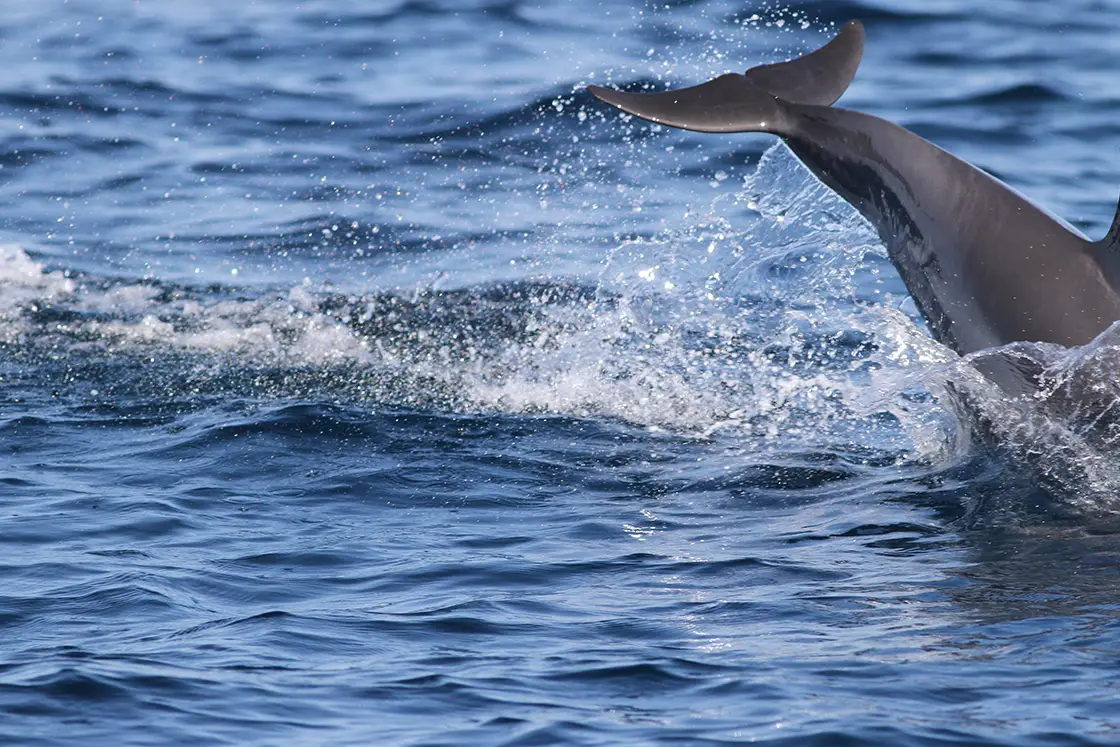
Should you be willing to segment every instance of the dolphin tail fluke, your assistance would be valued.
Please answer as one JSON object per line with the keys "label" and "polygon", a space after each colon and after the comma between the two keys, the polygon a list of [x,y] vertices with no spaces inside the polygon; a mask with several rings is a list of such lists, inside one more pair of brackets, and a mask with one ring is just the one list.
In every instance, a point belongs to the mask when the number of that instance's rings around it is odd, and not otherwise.
{"label": "dolphin tail fluke", "polygon": [[587,89],[599,99],[628,113],[657,123],[688,130],[707,132],[768,132],[780,135],[787,131],[785,102],[828,106],[839,98],[851,82],[862,55],[864,34],[862,25],[856,20],[845,25],[834,39],[820,49],[791,61],[755,67],[742,74],[726,74],[697,86],[663,93],[637,94],[591,86]]}
{"label": "dolphin tail fluke", "polygon": [[725,74],[706,83],[691,87],[662,93],[642,94],[628,93],[589,85],[587,90],[604,102],[635,116],[661,124],[693,131],[722,133],[733,132],[771,132],[780,135],[785,117],[782,103],[768,92],[751,83],[742,74]]}
{"label": "dolphin tail fluke", "polygon": [[845,24],[837,35],[828,43],[815,51],[790,61],[754,67],[746,72],[745,77],[752,83],[782,99],[793,103],[829,106],[841,97],[852,81],[862,58],[865,35],[862,24],[855,19]]}

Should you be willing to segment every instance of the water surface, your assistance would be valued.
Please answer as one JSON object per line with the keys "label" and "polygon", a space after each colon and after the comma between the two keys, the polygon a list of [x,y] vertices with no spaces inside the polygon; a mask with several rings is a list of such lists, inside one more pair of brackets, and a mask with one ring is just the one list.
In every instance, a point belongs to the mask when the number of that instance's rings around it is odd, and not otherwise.
{"label": "water surface", "polygon": [[[989,170],[1096,237],[1110,224],[1120,172],[1119,11],[1104,3],[837,2],[833,3],[416,1],[366,3],[108,3],[14,2],[0,22],[0,239],[0,532],[6,549],[0,580],[0,735],[10,744],[436,744],[1105,745],[1120,742],[1120,583],[1113,452],[1064,422],[1039,426],[1006,402],[985,404],[1008,445],[980,448],[943,394],[969,371],[929,338],[874,233],[769,137],[687,134],[624,118],[589,99],[585,84],[677,86],[811,49],[852,16],[868,26],[866,60],[844,104],[893,119]],[[1041,349],[1058,373],[1096,360],[1103,347],[1067,354]]]}

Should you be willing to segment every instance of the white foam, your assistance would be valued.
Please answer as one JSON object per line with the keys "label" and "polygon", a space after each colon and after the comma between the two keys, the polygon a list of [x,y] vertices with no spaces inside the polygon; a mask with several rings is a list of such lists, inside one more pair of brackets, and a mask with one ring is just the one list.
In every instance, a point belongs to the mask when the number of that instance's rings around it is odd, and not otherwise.
{"label": "white foam", "polygon": [[75,283],[62,271],[45,271],[42,265],[32,259],[20,246],[12,244],[0,244],[0,314],[10,318],[5,321],[11,321],[10,317],[40,302],[54,301],[72,295],[75,290]]}
{"label": "white foam", "polygon": [[[327,369],[339,365],[359,366],[368,380],[388,379],[416,387],[439,386],[463,408],[611,418],[701,436],[732,434],[757,440],[828,439],[829,430],[886,410],[907,424],[922,422],[903,393],[917,379],[910,370],[944,362],[908,318],[886,307],[860,308],[854,303],[853,268],[873,251],[874,241],[866,226],[779,146],[770,150],[741,193],[718,197],[680,228],[638,240],[619,242],[600,271],[600,296],[575,305],[538,298],[536,305],[516,312],[525,332],[507,340],[489,338],[487,329],[476,329],[478,344],[402,310],[391,323],[398,333],[363,335],[357,321],[376,325],[375,313],[394,313],[355,297],[348,306],[327,314],[320,308],[327,293],[308,282],[260,298],[219,297],[142,282],[78,283],[57,271],[47,271],[16,246],[0,252],[0,311],[27,328],[20,311],[48,302],[82,312],[64,331],[74,339],[98,339],[120,351],[157,348],[232,358],[247,367],[292,366]],[[827,341],[854,328],[880,339],[881,350],[848,360]],[[871,360],[878,371],[869,383],[885,391],[872,397],[864,370]],[[480,321],[462,318],[464,330]],[[424,301],[438,308],[438,294]],[[416,402],[431,394],[420,390]]]}
{"label": "white foam", "polygon": [[[611,417],[703,436],[724,432],[775,440],[826,434],[829,426],[884,411],[905,414],[909,425],[920,422],[902,407],[903,386],[871,397],[851,368],[866,366],[866,361],[830,370],[812,356],[833,356],[836,351],[812,349],[809,339],[855,328],[889,336],[875,362],[880,371],[890,370],[911,389],[917,377],[909,369],[943,362],[949,352],[919,332],[910,319],[887,307],[861,311],[853,305],[853,265],[860,263],[876,242],[865,224],[800,166],[781,145],[769,150],[740,195],[717,198],[684,229],[618,243],[601,270],[600,288],[621,298],[617,305],[601,304],[589,310],[578,329],[560,335],[549,350],[507,350],[500,377],[481,376],[467,382],[472,401],[485,408]],[[934,418],[923,421],[919,438],[932,444],[946,439],[931,436],[944,426]],[[790,266],[791,283],[775,277],[775,266]],[[769,354],[771,349],[787,350],[786,359]],[[796,292],[797,308],[790,308],[790,292]]]}

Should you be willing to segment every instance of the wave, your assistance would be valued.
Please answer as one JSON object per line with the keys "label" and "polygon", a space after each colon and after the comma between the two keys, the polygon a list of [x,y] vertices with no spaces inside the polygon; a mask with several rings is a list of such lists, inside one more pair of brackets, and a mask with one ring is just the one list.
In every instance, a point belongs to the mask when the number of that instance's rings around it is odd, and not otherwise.
{"label": "wave", "polygon": [[946,102],[956,105],[1006,105],[1036,103],[1058,103],[1068,100],[1068,96],[1055,87],[1039,83],[1030,82],[1010,85],[979,92],[956,98]]}
{"label": "wave", "polygon": [[[45,267],[17,246],[0,252],[0,311],[7,322],[0,338],[5,358],[33,366],[75,396],[96,390],[94,397],[233,394],[270,398],[322,396],[334,400],[407,406],[617,418],[642,425],[705,435],[728,428],[773,435],[795,426],[798,412],[843,419],[848,378],[877,354],[876,347],[811,303],[791,303],[785,289],[807,282],[851,296],[851,273],[840,258],[821,253],[822,229],[836,248],[847,242],[862,257],[868,238],[858,224],[836,223],[835,206],[818,212],[811,203],[827,196],[796,171],[803,187],[786,193],[806,203],[799,230],[769,198],[748,201],[770,227],[740,230],[701,218],[685,233],[673,232],[621,241],[595,281],[518,280],[444,290],[347,294],[306,284],[266,291],[96,277]],[[400,242],[371,224],[339,232],[342,244]],[[771,156],[755,180],[789,179],[788,156]],[[299,226],[290,250],[318,245],[306,235],[335,230],[316,220]],[[759,195],[783,195],[782,184],[758,184]]]}
{"label": "wave", "polygon": [[[788,453],[873,442],[879,450],[937,462],[958,460],[972,448],[968,427],[979,430],[1077,504],[1109,508],[1108,494],[1120,481],[1110,461],[1120,433],[1068,403],[1097,385],[1116,347],[1104,337],[1090,347],[1059,355],[1044,346],[1018,346],[1013,353],[1033,357],[1044,372],[1041,409],[1007,401],[977,374],[974,357],[961,361],[928,337],[910,316],[885,303],[879,274],[890,267],[863,222],[777,146],[767,152],[740,191],[716,197],[709,212],[698,212],[687,226],[619,240],[594,279],[520,278],[442,290],[433,287],[349,293],[310,283],[261,289],[106,278],[46,267],[17,246],[0,249],[0,364],[8,370],[7,385],[33,379],[72,401],[164,400],[182,406],[216,397],[318,401],[468,413],[481,412],[611,419],[695,438],[729,438],[738,448]],[[847,472],[795,460],[787,470],[779,460],[764,463],[763,483],[798,485],[844,478]],[[318,221],[300,225],[298,235],[331,233],[338,245],[399,243],[408,237],[360,223],[348,233]],[[737,227],[727,221],[728,209],[738,207],[755,216]],[[1084,401],[1109,408],[1120,393],[1109,390]],[[321,245],[293,237],[292,252]]]}

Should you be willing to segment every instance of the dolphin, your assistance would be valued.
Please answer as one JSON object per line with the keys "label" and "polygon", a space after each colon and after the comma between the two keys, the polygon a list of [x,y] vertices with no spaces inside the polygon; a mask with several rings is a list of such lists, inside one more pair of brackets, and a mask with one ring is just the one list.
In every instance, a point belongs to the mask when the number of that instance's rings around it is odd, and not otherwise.
{"label": "dolphin", "polygon": [[[715,133],[758,132],[777,135],[822,182],[849,203],[874,226],[935,339],[962,355],[1019,342],[1052,343],[1071,348],[1089,343],[1120,317],[1120,208],[1105,238],[1094,242],[996,178],[900,126],[869,114],[832,106],[851,83],[862,56],[865,34],[860,21],[849,21],[825,46],[794,60],[751,68],[743,74],[730,73],[690,88],[642,95],[590,85],[588,91],[605,103],[646,120],[681,129]],[[976,367],[1005,391],[1017,395],[1035,391],[1038,373],[1011,356],[984,356]]]}

